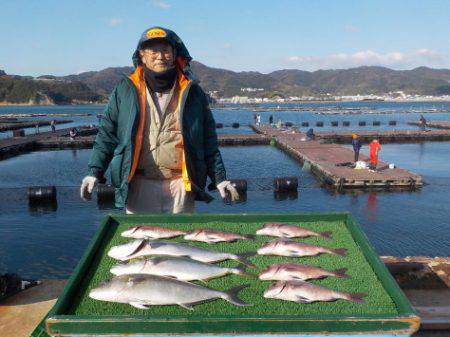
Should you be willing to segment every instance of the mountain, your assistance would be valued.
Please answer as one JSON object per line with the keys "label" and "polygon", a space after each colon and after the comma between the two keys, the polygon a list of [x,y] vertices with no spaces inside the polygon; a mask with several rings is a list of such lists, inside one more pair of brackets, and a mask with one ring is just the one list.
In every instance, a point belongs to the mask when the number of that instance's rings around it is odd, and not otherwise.
{"label": "mountain", "polygon": [[[296,96],[330,94],[334,95],[381,94],[400,90],[410,94],[435,95],[450,94],[450,69],[433,69],[425,67],[399,71],[377,66],[366,66],[355,68],[331,70],[320,70],[311,72],[294,69],[284,69],[265,74],[257,72],[236,72],[224,69],[209,67],[199,62],[193,61],[191,65],[193,71],[200,80],[205,91],[217,91],[220,97],[230,97],[235,95],[250,96],[260,96],[269,97],[273,95]],[[122,67],[118,68],[109,68],[96,72],[94,71],[60,78],[67,81],[81,81],[94,91],[100,94],[105,95],[109,93],[123,76],[126,76],[132,72],[133,67]],[[243,92],[240,88],[263,88],[265,91]]]}
{"label": "mountain", "polygon": [[44,76],[35,79],[29,77],[25,77],[3,73],[0,76],[0,103],[7,104],[71,104],[101,102],[102,96],[93,91],[85,84],[79,81],[67,82],[55,79],[51,76]]}
{"label": "mountain", "polygon": [[[402,91],[408,94],[433,95],[450,95],[450,69],[433,69],[425,67],[421,67],[410,70],[393,70],[388,68],[376,66],[365,66],[347,69],[318,70],[312,72],[295,69],[284,69],[265,74],[257,72],[236,72],[224,69],[209,67],[199,62],[193,61],[191,65],[193,71],[200,80],[203,88],[206,92],[217,91],[218,97],[231,97],[237,95],[254,97],[291,96],[318,96],[328,94],[334,95],[381,94],[396,91]],[[48,75],[44,75],[36,78],[21,76],[7,75],[0,69],[0,102],[13,102],[20,103],[49,101],[57,104],[87,102],[100,102],[105,101],[112,90],[123,77],[127,76],[133,71],[133,67],[111,67],[98,71],[92,71],[79,74],[59,77]],[[242,91],[241,88],[263,88],[263,91]]]}

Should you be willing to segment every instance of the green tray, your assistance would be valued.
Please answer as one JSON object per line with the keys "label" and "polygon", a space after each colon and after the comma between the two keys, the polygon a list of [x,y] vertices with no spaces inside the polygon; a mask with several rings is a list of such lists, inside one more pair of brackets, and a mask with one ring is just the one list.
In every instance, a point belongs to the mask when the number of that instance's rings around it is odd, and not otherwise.
{"label": "green tray", "polygon": [[[205,214],[183,215],[110,215],[104,220],[72,275],[57,302],[50,312],[45,322],[49,335],[66,335],[107,334],[140,335],[164,334],[191,335],[220,334],[225,335],[288,334],[328,333],[338,335],[359,333],[380,335],[395,334],[409,335],[418,329],[420,320],[408,301],[371,246],[360,228],[347,213],[328,213],[324,214]],[[148,310],[141,310],[122,304],[104,302],[90,313],[86,294],[91,283],[98,283],[98,278],[107,279],[113,276],[96,268],[103,263],[111,263],[105,253],[117,238],[118,227],[144,223],[165,224],[175,226],[204,227],[220,223],[225,230],[229,226],[235,231],[239,228],[274,221],[312,224],[323,223],[325,227],[339,224],[341,232],[345,230],[356,248],[355,260],[366,266],[364,277],[375,279],[377,291],[388,299],[387,307],[368,307],[367,312],[361,309],[365,304],[341,303],[335,302],[303,305],[289,302],[269,300],[268,308],[254,307],[235,307],[220,300],[196,306],[194,312],[173,306],[153,307]],[[251,303],[251,295],[256,303],[263,301],[257,289],[246,289],[239,297]],[[218,279],[207,282],[213,288],[228,288],[231,286],[220,284],[227,281]],[[300,262],[314,261],[323,257],[301,258]],[[314,238],[307,242],[328,245],[318,239]],[[334,247],[340,247],[341,242],[334,242]],[[246,283],[245,279],[237,280],[242,283]],[[211,246],[212,250],[221,246]],[[294,261],[284,257],[284,261]],[[271,283],[263,283],[266,288]],[[278,260],[266,260],[272,263]],[[352,258],[351,253],[346,259]]]}

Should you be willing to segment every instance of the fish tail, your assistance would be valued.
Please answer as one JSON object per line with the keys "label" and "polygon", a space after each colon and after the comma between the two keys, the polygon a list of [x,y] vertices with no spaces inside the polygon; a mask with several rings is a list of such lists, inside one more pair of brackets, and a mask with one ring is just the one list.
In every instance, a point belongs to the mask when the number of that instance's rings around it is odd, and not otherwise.
{"label": "fish tail", "polygon": [[247,240],[253,240],[255,239],[255,235],[251,234],[250,234],[243,235],[244,239]]}
{"label": "fish tail", "polygon": [[319,233],[321,237],[322,237],[330,239],[332,238],[332,232],[330,231],[323,231],[325,232],[321,232]]}
{"label": "fish tail", "polygon": [[366,301],[361,297],[364,297],[368,295],[367,293],[355,293],[351,294],[348,294],[347,300],[358,303],[366,303]]}
{"label": "fish tail", "polygon": [[336,249],[332,249],[333,254],[342,256],[346,256],[347,249],[343,248],[338,248]]}
{"label": "fish tail", "polygon": [[348,269],[346,268],[340,268],[342,269],[337,269],[333,271],[334,275],[339,278],[344,278],[348,279],[352,277],[351,276],[347,274],[346,273]]}
{"label": "fish tail", "polygon": [[250,285],[246,284],[248,285],[242,285],[235,287],[232,288],[225,292],[224,295],[223,299],[235,305],[240,306],[251,306],[252,304],[247,303],[243,301],[237,297],[238,293],[243,289],[248,287]]}
{"label": "fish tail", "polygon": [[247,253],[239,254],[237,260],[241,263],[247,266],[252,268],[256,267],[253,263],[248,260],[248,256],[249,257],[256,255],[256,253],[254,252],[245,252]]}
{"label": "fish tail", "polygon": [[244,265],[240,265],[234,268],[230,268],[230,269],[233,274],[240,275],[252,278],[257,278],[257,275],[250,273],[246,271],[246,266]]}

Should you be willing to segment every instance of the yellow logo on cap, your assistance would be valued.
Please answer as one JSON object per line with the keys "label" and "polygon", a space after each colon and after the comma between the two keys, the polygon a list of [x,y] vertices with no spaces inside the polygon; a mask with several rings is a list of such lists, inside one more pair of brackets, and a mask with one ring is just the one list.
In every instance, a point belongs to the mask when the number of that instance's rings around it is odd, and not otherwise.
{"label": "yellow logo on cap", "polygon": [[158,28],[154,28],[147,31],[146,36],[149,38],[162,38],[167,36],[167,33],[162,29]]}

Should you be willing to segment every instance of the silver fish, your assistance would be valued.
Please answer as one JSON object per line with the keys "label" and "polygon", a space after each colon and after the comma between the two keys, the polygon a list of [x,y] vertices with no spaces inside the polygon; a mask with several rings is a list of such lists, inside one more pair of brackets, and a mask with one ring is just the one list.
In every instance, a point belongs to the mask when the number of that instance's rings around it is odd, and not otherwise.
{"label": "silver fish", "polygon": [[145,259],[141,259],[131,262],[118,264],[114,266],[110,270],[112,274],[117,275],[144,274],[149,274],[170,277],[185,281],[206,280],[230,274],[244,275],[253,276],[253,275],[246,273],[243,268],[227,268],[183,257],[158,256]]}
{"label": "silver fish", "polygon": [[142,256],[151,255],[163,255],[184,257],[188,257],[195,260],[208,263],[218,262],[231,259],[232,260],[236,260],[248,266],[255,266],[244,257],[244,256],[228,253],[209,250],[185,244],[172,242],[158,241],[134,240],[134,241],[117,246],[112,247],[108,252],[108,256],[123,261]]}
{"label": "silver fish", "polygon": [[303,281],[278,281],[268,287],[264,294],[264,298],[270,298],[296,302],[301,303],[310,303],[318,301],[333,301],[340,299],[360,303],[365,303],[366,301],[361,298],[368,295],[365,293],[354,293],[354,294],[336,291],[328,288]]}
{"label": "silver fish", "polygon": [[209,243],[228,242],[232,242],[238,240],[247,240],[252,239],[252,235],[242,235],[234,233],[220,231],[212,229],[198,229],[187,233],[184,237],[185,240],[193,241],[197,241]]}
{"label": "silver fish", "polygon": [[258,235],[263,235],[279,237],[290,238],[304,237],[313,236],[320,237],[331,238],[331,231],[320,232],[316,232],[312,230],[295,225],[283,223],[268,223],[263,225],[263,227],[257,230],[256,233]]}
{"label": "silver fish", "polygon": [[266,243],[260,248],[258,249],[257,253],[260,255],[268,255],[291,256],[295,256],[299,257],[306,256],[314,256],[323,253],[328,253],[334,255],[346,256],[346,249],[342,248],[333,249],[331,248],[316,246],[287,239],[276,239],[278,240],[273,240]]}
{"label": "silver fish", "polygon": [[330,276],[341,278],[350,278],[350,276],[346,274],[347,269],[345,268],[333,270],[326,270],[318,267],[307,265],[303,265],[291,263],[284,263],[282,264],[275,264],[271,265],[264,270],[262,272],[259,276],[259,280],[286,280],[303,280],[318,279]]}
{"label": "silver fish", "polygon": [[123,275],[115,277],[108,281],[104,282],[90,291],[89,297],[97,300],[122,303],[127,303],[139,309],[147,309],[151,306],[156,305],[178,305],[184,308],[192,310],[194,305],[208,301],[221,298],[237,306],[247,306],[251,305],[241,300],[237,297],[237,293],[248,285],[236,287],[224,292],[211,289],[191,283],[170,278],[153,275],[148,275],[137,274],[133,275]]}
{"label": "silver fish", "polygon": [[132,227],[125,231],[121,233],[121,236],[130,238],[141,239],[153,239],[170,238],[183,235],[187,233],[186,231],[176,230],[171,229],[157,226],[149,225],[143,225],[141,226],[136,226]]}

